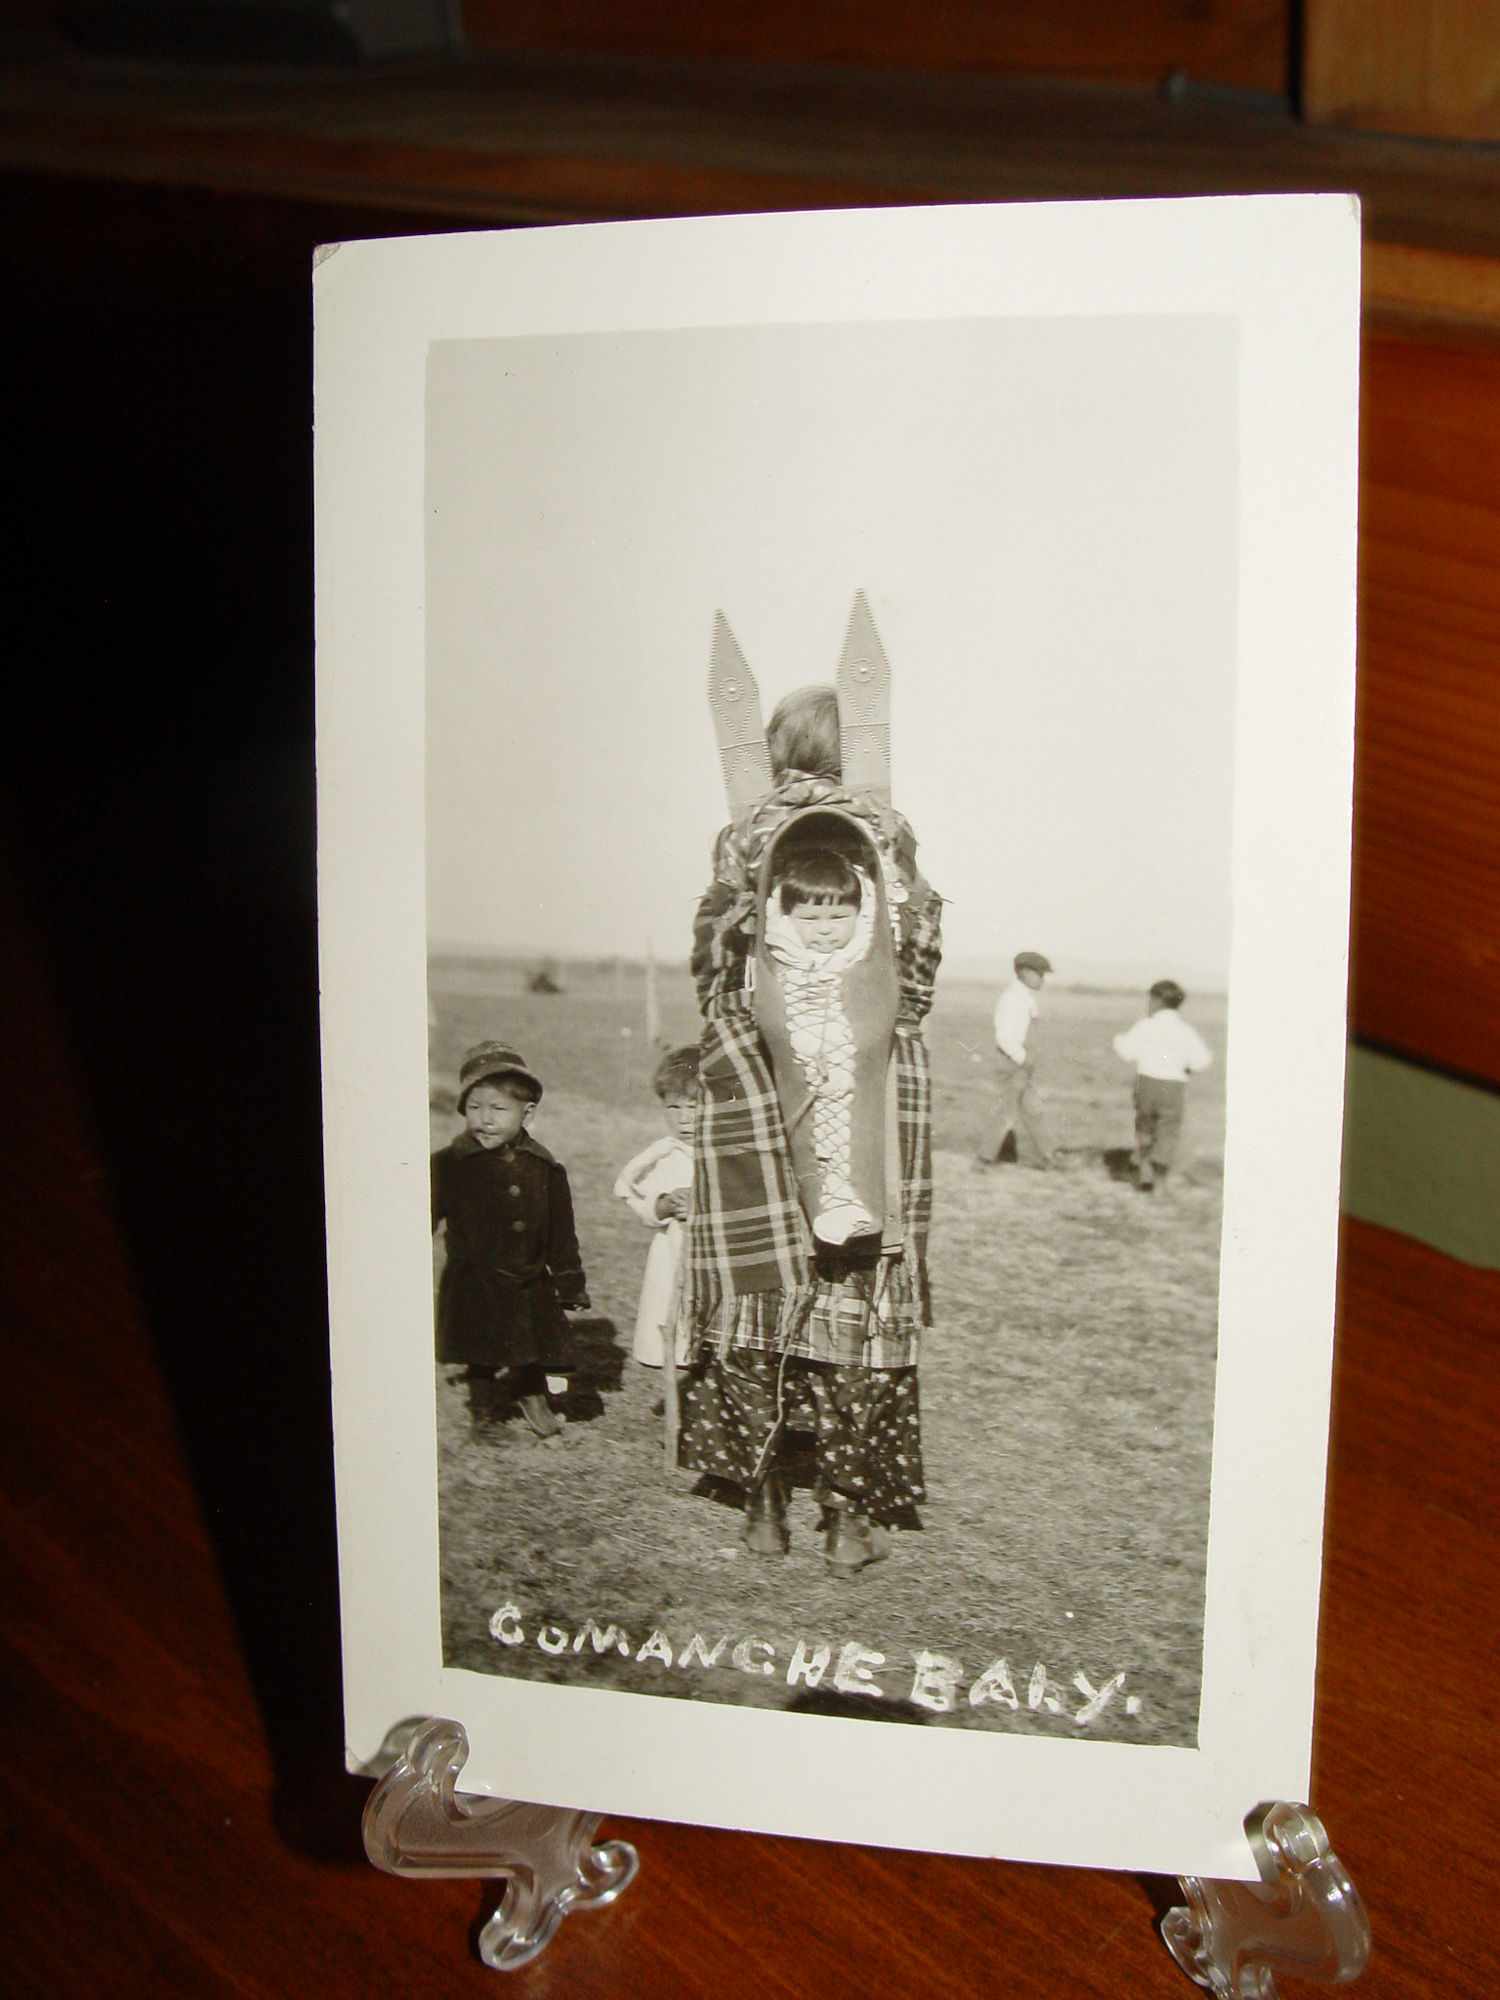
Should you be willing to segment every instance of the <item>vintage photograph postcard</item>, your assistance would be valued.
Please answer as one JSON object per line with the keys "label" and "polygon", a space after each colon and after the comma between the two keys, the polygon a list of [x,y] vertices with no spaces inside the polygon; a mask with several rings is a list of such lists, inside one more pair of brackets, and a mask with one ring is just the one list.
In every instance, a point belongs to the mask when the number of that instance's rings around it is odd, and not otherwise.
{"label": "vintage photograph postcard", "polygon": [[1082,1864],[1253,1878],[1245,1815],[1308,1789],[1339,1183],[1352,756],[1359,214],[1342,196],[768,215],[353,243],[326,248],[316,272],[320,876],[330,1284],[349,1764],[375,1771],[391,1729],[422,1714],[461,1720],[472,1743],[465,1787],[528,1800],[846,1840]]}

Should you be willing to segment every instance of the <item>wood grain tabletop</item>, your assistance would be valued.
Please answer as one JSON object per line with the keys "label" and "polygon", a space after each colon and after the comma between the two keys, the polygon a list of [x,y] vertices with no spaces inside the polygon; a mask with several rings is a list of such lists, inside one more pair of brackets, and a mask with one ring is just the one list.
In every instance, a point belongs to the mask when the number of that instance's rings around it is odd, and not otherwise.
{"label": "wood grain tabletop", "polygon": [[910,70],[488,50],[340,68],[107,58],[47,37],[0,35],[0,163],[15,168],[386,208],[466,220],[471,226],[908,202],[1017,201],[1319,190],[1352,191],[1361,198],[1366,235],[1379,243],[1484,260],[1500,253],[1500,157],[1495,148],[1307,126],[1282,97],[1177,81],[1171,91],[1103,82]]}

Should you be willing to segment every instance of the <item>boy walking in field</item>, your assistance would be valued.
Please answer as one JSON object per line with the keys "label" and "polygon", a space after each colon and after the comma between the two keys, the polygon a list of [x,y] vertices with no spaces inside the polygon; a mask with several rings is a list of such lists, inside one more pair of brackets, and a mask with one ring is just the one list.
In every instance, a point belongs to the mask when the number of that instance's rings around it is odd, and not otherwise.
{"label": "boy walking in field", "polygon": [[446,1258],[437,1300],[437,1360],[491,1373],[505,1369],[528,1427],[542,1439],[557,1435],[561,1424],[547,1403],[547,1376],[565,1375],[572,1361],[571,1334],[563,1313],[589,1307],[566,1170],[526,1129],[544,1088],[516,1051],[492,1040],[470,1049],[462,1061],[457,1106],[467,1129],[432,1156],[432,1226],[446,1230]]}
{"label": "boy walking in field", "polygon": [[1137,1068],[1134,1094],[1137,1178],[1139,1192],[1149,1194],[1164,1181],[1175,1161],[1183,1121],[1187,1076],[1212,1064],[1212,1054],[1194,1028],[1180,1017],[1186,994],[1174,979],[1161,979],[1149,989],[1147,1014],[1114,1039],[1116,1054]]}
{"label": "boy walking in field", "polygon": [[1053,966],[1043,954],[1029,950],[1018,953],[1013,960],[1014,979],[1001,993],[995,1010],[994,1027],[999,1075],[1000,1102],[990,1136],[977,1152],[977,1164],[988,1167],[1020,1158],[1020,1141],[1027,1141],[1036,1165],[1044,1169],[1056,1164],[1055,1151],[1037,1099],[1034,1062],[1027,1045],[1030,1030],[1039,1010],[1038,994]]}

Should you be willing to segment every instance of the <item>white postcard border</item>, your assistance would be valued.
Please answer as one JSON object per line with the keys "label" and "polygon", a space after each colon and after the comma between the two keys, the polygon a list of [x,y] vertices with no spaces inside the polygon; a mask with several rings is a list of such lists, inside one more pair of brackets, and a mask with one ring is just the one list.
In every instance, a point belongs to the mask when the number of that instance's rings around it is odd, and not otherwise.
{"label": "white postcard border", "polygon": [[[370,1766],[390,1728],[413,1714],[455,1715],[472,1740],[466,1787],[543,1802],[834,1839],[1077,1864],[1253,1878],[1242,1817],[1260,1801],[1308,1794],[1332,1332],[1344,1045],[1353,705],[1359,226],[1351,196],[1291,196],[755,216],[361,242],[324,254],[315,276],[319,857],[330,1291],[347,1736],[351,1766]],[[897,1726],[538,1684],[441,1667],[431,1341],[423,804],[424,386],[430,340],[636,328],[1020,315],[1231,313],[1241,330],[1241,530],[1228,1139],[1200,1748],[1196,1751]]]}

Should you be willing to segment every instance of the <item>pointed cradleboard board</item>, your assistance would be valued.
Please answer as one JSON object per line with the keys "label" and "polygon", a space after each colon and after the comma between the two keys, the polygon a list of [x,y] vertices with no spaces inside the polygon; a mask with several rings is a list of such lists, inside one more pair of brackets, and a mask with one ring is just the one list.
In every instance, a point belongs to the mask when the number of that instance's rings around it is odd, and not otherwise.
{"label": "pointed cradleboard board", "polygon": [[738,819],[772,789],[772,775],[762,718],[758,687],[722,611],[716,612],[708,684],[709,701],[732,821]]}
{"label": "pointed cradleboard board", "polygon": [[841,758],[844,784],[849,791],[868,794],[888,804],[891,796],[890,725],[891,668],[862,589],[855,596],[836,679],[840,728]]}
{"label": "pointed cradleboard board", "polygon": [[868,830],[851,814],[826,807],[811,807],[790,816],[768,843],[757,878],[754,1013],[771,1062],[799,1191],[809,1222],[819,1212],[822,1178],[816,1156],[808,1085],[790,1038],[780,971],[766,944],[766,911],[778,862],[790,846],[833,845],[857,861],[874,884],[876,907],[870,951],[841,976],[841,996],[855,1036],[855,1085],[851,1138],[851,1183],[864,1206],[890,1228],[887,1193],[887,1092],[899,995],[894,943],[879,854]]}

